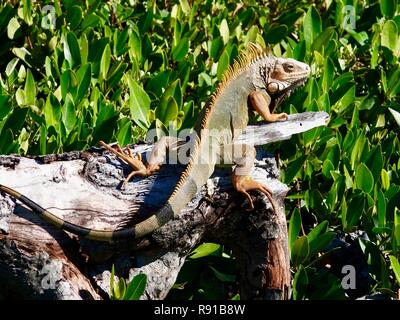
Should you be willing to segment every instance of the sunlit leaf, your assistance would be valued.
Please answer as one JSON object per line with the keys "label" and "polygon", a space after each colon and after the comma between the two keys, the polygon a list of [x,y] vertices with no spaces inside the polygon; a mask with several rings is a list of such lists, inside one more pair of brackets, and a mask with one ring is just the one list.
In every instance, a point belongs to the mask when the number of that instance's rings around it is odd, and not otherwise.
{"label": "sunlit leaf", "polygon": [[210,255],[212,255],[219,251],[221,246],[219,244],[211,243],[204,243],[200,245],[189,255],[190,259],[196,259],[204,257]]}
{"label": "sunlit leaf", "polygon": [[145,273],[140,273],[134,277],[128,285],[126,289],[126,291],[123,297],[124,300],[139,300],[140,298],[143,294],[144,293],[147,281],[147,277]]}
{"label": "sunlit leaf", "polygon": [[128,81],[130,94],[130,98],[129,102],[131,115],[136,124],[140,126],[145,129],[149,126],[148,116],[150,108],[150,98],[140,85],[133,79],[129,78]]}
{"label": "sunlit leaf", "polygon": [[369,193],[372,191],[374,184],[374,179],[372,174],[368,167],[362,163],[360,163],[357,168],[356,171],[355,181],[357,187],[367,193]]}

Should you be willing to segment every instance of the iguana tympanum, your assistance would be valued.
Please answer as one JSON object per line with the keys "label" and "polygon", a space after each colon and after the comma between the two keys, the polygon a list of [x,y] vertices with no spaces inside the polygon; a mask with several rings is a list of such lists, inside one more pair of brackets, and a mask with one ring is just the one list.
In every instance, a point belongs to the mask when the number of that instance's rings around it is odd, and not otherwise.
{"label": "iguana tympanum", "polygon": [[[252,108],[267,121],[271,122],[287,120],[287,114],[283,113],[277,114],[273,113],[274,108],[294,89],[305,83],[310,73],[309,65],[291,59],[277,58],[267,53],[258,46],[250,45],[247,49],[225,73],[223,78],[207,107],[201,113],[193,132],[190,158],[173,192],[163,207],[144,221],[126,229],[108,230],[93,230],[67,222],[46,210],[31,200],[10,188],[0,184],[0,190],[16,198],[47,221],[60,228],[82,237],[95,240],[104,241],[120,240],[128,238],[139,238],[150,233],[180,214],[181,210],[187,205],[211,175],[218,160],[223,157],[223,162],[234,164],[232,179],[235,189],[245,195],[249,202],[250,208],[253,208],[253,202],[248,192],[252,190],[259,190],[266,195],[275,209],[271,191],[265,186],[253,180],[250,174],[254,164],[255,150],[253,146],[235,144],[234,140],[246,127],[248,123],[248,109]],[[160,164],[164,161],[167,150],[176,142],[176,138],[163,137],[155,145],[145,166],[139,157],[131,157],[104,144],[101,144],[130,164],[135,169],[125,181],[126,183],[133,175],[148,176],[159,169]],[[209,135],[211,131],[220,133],[216,135]]]}

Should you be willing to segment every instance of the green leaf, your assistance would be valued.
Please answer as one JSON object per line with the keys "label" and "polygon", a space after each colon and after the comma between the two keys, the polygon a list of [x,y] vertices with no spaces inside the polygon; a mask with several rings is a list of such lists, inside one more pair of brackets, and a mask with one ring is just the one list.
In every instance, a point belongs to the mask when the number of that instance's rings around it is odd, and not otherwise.
{"label": "green leaf", "polygon": [[35,105],[36,93],[36,88],[34,78],[29,68],[27,71],[27,72],[24,90],[25,100],[25,104],[28,105]]}
{"label": "green leaf", "polygon": [[23,16],[24,20],[29,26],[33,24],[32,13],[32,0],[24,0],[22,1],[23,5]]}
{"label": "green leaf", "polygon": [[372,150],[371,150],[369,154],[369,158],[366,163],[367,167],[370,169],[374,179],[374,181],[378,181],[383,167],[383,160],[382,149],[381,145],[379,145]]}
{"label": "green leaf", "polygon": [[111,56],[111,52],[109,44],[107,44],[104,50],[101,58],[100,67],[100,75],[99,73],[100,79],[106,80],[107,78],[107,74],[110,66]]}
{"label": "green leaf", "polygon": [[114,298],[114,280],[115,272],[115,268],[114,264],[112,264],[112,268],[110,278],[110,294],[109,294],[111,299],[113,300]]}
{"label": "green leaf", "polygon": [[391,108],[389,108],[389,110],[393,116],[397,124],[400,126],[400,113],[395,110]]}
{"label": "green leaf", "polygon": [[293,299],[296,300],[301,300],[305,298],[305,295],[307,290],[308,282],[309,284],[307,272],[303,265],[300,265],[294,277],[293,282]]}
{"label": "green leaf", "polygon": [[20,48],[13,48],[12,51],[16,56],[22,60],[30,67],[32,66],[31,63],[32,61],[31,54],[26,48],[22,47]]}
{"label": "green leaf", "polygon": [[46,126],[48,129],[52,125],[55,129],[59,123],[61,116],[61,107],[59,102],[54,95],[50,93],[47,98],[46,101],[45,105],[43,109],[43,113],[45,118]]}
{"label": "green leaf", "polygon": [[394,215],[393,234],[392,239],[393,237],[393,245],[392,243],[393,250],[394,252],[398,252],[398,250],[400,247],[400,210],[396,207],[395,206]]}
{"label": "green leaf", "polygon": [[322,29],[322,25],[321,18],[318,12],[314,6],[309,6],[309,8],[304,18],[303,27],[304,28],[303,33],[305,41],[306,41],[307,47],[311,47],[312,44],[319,34],[321,33]]}
{"label": "green leaf", "polygon": [[81,26],[82,30],[83,30],[89,27],[93,27],[97,25],[100,21],[100,19],[96,14],[92,13],[88,15],[87,15],[84,19]]}
{"label": "green leaf", "polygon": [[129,99],[131,115],[136,124],[146,130],[149,126],[149,121],[148,117],[150,109],[150,99],[146,92],[143,89],[136,81],[129,77],[128,82],[130,94],[130,99]]}
{"label": "green leaf", "polygon": [[61,92],[61,96],[64,101],[66,99],[66,95],[68,94],[70,90],[69,90],[71,79],[71,71],[69,70],[67,70],[63,72],[60,79]]}
{"label": "green leaf", "polygon": [[390,186],[390,178],[388,172],[384,169],[382,169],[381,174],[381,179],[382,187],[386,190],[388,190]]}
{"label": "green leaf", "polygon": [[365,45],[369,38],[368,34],[365,31],[359,32],[358,33],[353,31],[354,30],[347,30],[352,36],[361,46]]}
{"label": "green leaf", "polygon": [[288,27],[285,25],[276,25],[272,27],[271,27],[269,31],[266,34],[264,38],[265,38],[267,43],[274,44],[278,43],[285,38],[286,35],[288,31]]}
{"label": "green leaf", "polygon": [[217,279],[223,282],[235,282],[236,278],[236,276],[234,275],[224,273],[217,270],[214,267],[210,266],[209,267],[211,268],[215,275]]}
{"label": "green leaf", "polygon": [[396,10],[397,0],[380,0],[379,2],[382,15],[386,17],[387,18],[392,18]]}
{"label": "green leaf", "polygon": [[189,48],[189,39],[186,37],[180,40],[177,46],[174,47],[172,51],[172,58],[176,61],[178,62],[183,60],[188,52]]}
{"label": "green leaf", "polygon": [[117,138],[119,145],[124,146],[130,143],[131,142],[132,134],[132,127],[131,123],[129,119],[125,117],[125,118],[121,119],[125,121],[120,121],[124,124],[121,126],[120,126],[118,131]]}
{"label": "green leaf", "polygon": [[8,24],[7,29],[7,35],[9,39],[14,39],[15,34],[16,34],[20,27],[20,25],[17,18],[13,17],[14,18],[11,18]]}
{"label": "green leaf", "polygon": [[40,154],[42,155],[46,154],[47,148],[47,129],[45,125],[41,125],[40,130],[40,146],[39,144]]}
{"label": "green leaf", "polygon": [[308,238],[306,236],[302,236],[296,240],[293,246],[293,250],[291,252],[291,257],[292,261],[295,266],[299,266],[302,263],[307,260],[310,251]]}
{"label": "green leaf", "polygon": [[383,190],[378,190],[377,200],[376,204],[378,217],[378,226],[381,228],[385,227],[386,223],[386,200],[383,192],[381,191]]}
{"label": "green leaf", "polygon": [[158,107],[156,107],[161,109],[159,110],[163,110],[166,109],[171,97],[173,97],[178,105],[178,110],[182,104],[183,100],[182,96],[182,92],[180,84],[180,79],[177,79],[168,86],[165,90],[160,99],[160,102]]}
{"label": "green leaf", "polygon": [[19,61],[19,58],[13,58],[7,65],[5,72],[7,77],[11,77],[10,76],[13,72]]}
{"label": "green leaf", "polygon": [[332,179],[331,172],[332,171],[336,170],[335,169],[332,163],[329,159],[326,159],[323,164],[322,168],[322,172],[324,176],[328,179]]}
{"label": "green leaf", "polygon": [[191,10],[190,6],[188,2],[188,0],[179,0],[180,5],[185,15],[189,15]]}
{"label": "green leaf", "polygon": [[166,126],[168,126],[170,122],[175,121],[178,115],[178,105],[175,100],[174,97],[170,96],[167,103],[165,104],[161,104],[157,107],[156,111],[156,115],[159,120]]}
{"label": "green leaf", "polygon": [[137,275],[136,275],[129,284],[124,295],[123,300],[140,300],[140,298],[143,294],[145,290],[147,281],[147,277],[145,273],[141,273]]}
{"label": "green leaf", "polygon": [[348,108],[355,100],[355,95],[356,89],[355,91],[355,87],[353,84],[348,90],[340,99],[339,101],[335,103],[334,107],[337,111],[338,114],[346,112]]}
{"label": "green leaf", "polygon": [[15,96],[18,106],[24,106],[26,105],[25,100],[25,95],[24,90],[23,90],[20,88],[18,88],[15,94]]}
{"label": "green leaf", "polygon": [[[395,71],[391,73],[391,74],[388,81],[388,87],[386,92],[385,93],[390,97],[394,97],[399,94],[400,94],[400,83],[398,80],[400,77],[400,69],[398,66]],[[400,41],[397,42],[398,48],[394,54],[398,56],[400,56]]]}
{"label": "green leaf", "polygon": [[222,38],[225,45],[228,43],[230,35],[230,32],[228,24],[226,19],[223,19],[219,27],[220,34]]}
{"label": "green leaf", "polygon": [[362,195],[358,194],[358,195],[353,196],[349,203],[345,218],[345,229],[350,231],[352,227],[358,224],[361,216],[364,210],[365,203],[365,199]]}
{"label": "green leaf", "polygon": [[373,189],[374,184],[374,180],[373,176],[371,172],[365,164],[361,163],[357,167],[356,171],[355,180],[357,188],[362,190],[367,193],[370,193]]}
{"label": "green leaf", "polygon": [[80,51],[81,61],[82,65],[86,65],[88,61],[89,49],[89,45],[88,40],[85,34],[82,34],[81,38],[80,39]]}
{"label": "green leaf", "polygon": [[211,255],[213,255],[218,252],[221,248],[222,247],[218,244],[212,243],[203,243],[193,250],[191,254],[189,256],[190,259],[196,259]]}
{"label": "green leaf", "polygon": [[108,80],[109,88],[113,88],[117,86],[121,79],[124,74],[125,71],[129,64],[121,62],[109,72],[109,76]]}
{"label": "green leaf", "polygon": [[317,35],[317,36],[313,42],[311,48],[311,52],[317,51],[322,53],[322,48],[327,46],[329,42],[335,31],[335,27],[331,26],[327,28],[324,31]]}
{"label": "green leaf", "polygon": [[295,208],[292,214],[289,224],[288,237],[289,247],[292,252],[293,248],[293,247],[301,229],[301,225],[302,221],[300,211],[296,208]]}
{"label": "green leaf", "polygon": [[[4,119],[10,112],[12,109],[12,105],[10,99],[10,97],[6,95],[0,95],[0,119]],[[0,133],[1,131],[1,126],[0,128]],[[1,120],[0,121],[1,123]]]}
{"label": "green leaf", "polygon": [[218,59],[219,53],[220,53],[222,49],[224,44],[223,40],[221,36],[218,37],[213,39],[209,44],[208,52],[210,57],[215,61]]}
{"label": "green leaf", "polygon": [[357,131],[358,136],[354,146],[351,151],[350,159],[351,167],[354,168],[360,159],[362,153],[366,143],[366,139],[365,134],[361,131]]}
{"label": "green leaf", "polygon": [[400,265],[398,260],[395,256],[391,255],[389,257],[391,265],[391,267],[395,275],[397,281],[400,286]]}
{"label": "green leaf", "polygon": [[327,206],[321,193],[318,189],[310,189],[312,190],[307,190],[304,195],[304,199],[308,208],[312,208],[315,212],[316,213],[318,218],[321,219],[328,213]]}
{"label": "green leaf", "polygon": [[78,88],[77,93],[74,98],[74,103],[79,104],[82,99],[86,96],[91,83],[91,65],[90,63],[81,67],[78,71],[76,75],[77,75],[78,83]]}
{"label": "green leaf", "polygon": [[26,117],[28,110],[28,108],[15,108],[8,118],[7,119],[3,127],[3,131],[5,129],[9,129],[15,134],[17,134],[20,129],[22,128],[25,122]]}
{"label": "green leaf", "polygon": [[118,114],[112,105],[108,103],[102,102],[101,101],[99,111],[93,133],[93,138],[92,143],[95,144],[100,140],[106,141],[110,141],[111,137],[112,137],[116,127],[116,123],[118,116]]}
{"label": "green leaf", "polygon": [[125,28],[122,32],[118,30],[115,31],[116,36],[116,40],[114,40],[114,54],[117,56],[119,56],[125,53],[128,49],[127,44],[128,38],[128,34],[129,28]]}
{"label": "green leaf", "polygon": [[67,17],[70,24],[71,29],[76,29],[79,25],[81,22],[83,18],[83,11],[81,6],[75,5],[68,10],[68,14]]}
{"label": "green leaf", "polygon": [[181,129],[188,128],[192,128],[195,124],[194,109],[194,102],[195,101],[191,100],[183,106],[184,118],[182,122],[180,127]]}
{"label": "green leaf", "polygon": [[71,68],[80,64],[81,62],[80,55],[80,51],[78,41],[75,34],[73,32],[69,32],[64,43],[64,54],[65,58],[68,62]]}
{"label": "green leaf", "polygon": [[310,250],[310,256],[314,256],[319,252],[325,249],[332,241],[335,238],[336,234],[335,232],[327,232],[317,237],[309,242]]}
{"label": "green leaf", "polygon": [[325,60],[324,67],[324,71],[322,77],[322,88],[324,92],[328,92],[332,84],[334,76],[334,66],[332,61],[329,57]]}
{"label": "green leaf", "polygon": [[225,72],[228,69],[229,65],[230,59],[228,52],[225,50],[224,50],[220,57],[219,62],[218,60],[217,75],[218,79],[221,80]]}
{"label": "green leaf", "polygon": [[68,93],[66,96],[66,100],[62,109],[62,121],[66,129],[68,134],[71,132],[74,127],[77,120],[74,103],[71,94]]}
{"label": "green leaf", "polygon": [[249,30],[246,35],[245,38],[244,42],[245,44],[252,43],[256,43],[257,37],[260,33],[260,31],[257,25],[253,25]]}
{"label": "green leaf", "polygon": [[115,288],[114,289],[115,298],[118,300],[122,300],[125,295],[126,291],[126,283],[124,279],[122,278],[120,278]]}
{"label": "green leaf", "polygon": [[387,21],[386,21],[382,29],[381,44],[382,46],[386,47],[392,51],[395,52],[397,48],[398,42],[398,29],[396,24],[393,20],[389,20]]}
{"label": "green leaf", "polygon": [[319,224],[314,228],[311,230],[307,236],[309,242],[313,241],[320,235],[326,232],[329,224],[327,220],[325,220]]}
{"label": "green leaf", "polygon": [[141,40],[138,34],[134,31],[131,32],[128,43],[129,47],[129,54],[131,59],[136,58],[138,62],[140,62],[142,57],[142,45]]}
{"label": "green leaf", "polygon": [[295,177],[299,175],[299,173],[302,169],[306,158],[305,156],[299,156],[301,157],[297,157],[294,161],[290,162],[290,164],[286,172],[284,172],[284,179],[285,183],[291,183],[294,179]]}
{"label": "green leaf", "polygon": [[7,154],[9,153],[13,146],[13,133],[11,129],[7,128],[3,128],[0,135],[0,153],[3,154]]}

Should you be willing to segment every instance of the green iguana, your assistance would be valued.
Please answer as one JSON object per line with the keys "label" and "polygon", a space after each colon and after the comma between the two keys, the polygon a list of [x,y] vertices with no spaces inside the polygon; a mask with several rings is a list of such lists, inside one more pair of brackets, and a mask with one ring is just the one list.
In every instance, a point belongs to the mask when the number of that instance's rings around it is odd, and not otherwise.
{"label": "green iguana", "polygon": [[[248,111],[251,107],[268,122],[284,121],[288,118],[286,113],[274,114],[273,110],[294,89],[305,83],[310,73],[310,69],[307,64],[291,59],[277,58],[267,53],[259,47],[251,44],[246,50],[225,73],[223,78],[207,107],[202,110],[193,132],[193,147],[191,151],[190,158],[173,192],[162,208],[145,220],[129,228],[113,230],[93,230],[67,222],[51,213],[23,195],[8,187],[0,184],[0,190],[14,197],[39,215],[44,219],[57,227],[82,237],[100,241],[110,241],[131,238],[139,238],[148,234],[165,224],[171,219],[179,215],[181,210],[186,206],[206,182],[213,172],[216,164],[223,153],[225,162],[236,165],[233,171],[232,179],[235,189],[246,196],[252,209],[253,203],[248,191],[259,190],[265,194],[275,209],[271,191],[265,186],[253,180],[250,174],[254,165],[255,151],[254,146],[235,144],[234,140],[246,127],[248,123]],[[135,170],[126,178],[125,183],[134,175],[146,177],[156,172],[165,159],[168,148],[177,143],[175,138],[163,137],[155,145],[145,166],[139,157],[124,154],[121,150],[117,151],[103,143],[102,145],[130,164]],[[211,136],[207,133],[212,129],[223,134]],[[208,159],[204,159],[204,154],[211,155]]]}

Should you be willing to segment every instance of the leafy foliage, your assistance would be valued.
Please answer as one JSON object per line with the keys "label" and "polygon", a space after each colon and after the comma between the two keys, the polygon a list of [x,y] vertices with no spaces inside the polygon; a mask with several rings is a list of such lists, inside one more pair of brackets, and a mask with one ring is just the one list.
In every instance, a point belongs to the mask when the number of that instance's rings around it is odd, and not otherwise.
{"label": "leafy foliage", "polygon": [[147,282],[147,278],[146,274],[142,273],[138,274],[127,284],[124,278],[120,278],[117,283],[114,282],[115,272],[114,264],[112,267],[110,281],[110,296],[111,300],[139,300],[144,293]]}
{"label": "leafy foliage", "polygon": [[188,299],[192,300],[211,299],[226,299],[239,300],[240,296],[238,292],[238,284],[236,275],[238,271],[235,259],[230,254],[223,246],[213,243],[203,243],[193,250],[186,261],[179,275],[173,288],[168,295],[167,299]]}
{"label": "leafy foliage", "polygon": [[[281,143],[268,146],[268,150],[279,152],[283,179],[291,188],[286,205],[289,223],[289,238],[294,276],[293,299],[344,298],[352,293],[340,286],[341,271],[335,272],[331,259],[340,248],[335,245],[339,232],[350,234],[362,230],[365,234],[355,240],[355,246],[362,255],[371,279],[363,293],[381,292],[393,296],[399,287],[400,209],[399,106],[400,82],[400,8],[397,0],[367,1],[334,0],[314,3],[307,1],[260,1],[246,0],[238,3],[232,0],[170,1],[167,8],[164,1],[89,1],[55,0],[49,16],[41,10],[47,2],[25,0],[0,3],[0,153],[41,154],[88,148],[100,141],[117,141],[124,145],[142,139],[149,128],[163,129],[170,120],[178,130],[192,127],[200,110],[204,106],[226,68],[238,55],[248,41],[270,46],[274,55],[290,57],[309,63],[312,69],[312,76],[304,89],[293,94],[280,108],[287,113],[324,110],[330,114],[329,126],[312,130]],[[207,270],[218,278],[233,271],[213,266]],[[193,271],[186,276],[187,281],[196,276]],[[194,291],[184,297],[194,297]]]}

